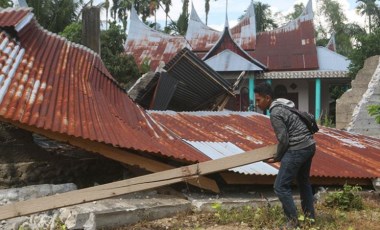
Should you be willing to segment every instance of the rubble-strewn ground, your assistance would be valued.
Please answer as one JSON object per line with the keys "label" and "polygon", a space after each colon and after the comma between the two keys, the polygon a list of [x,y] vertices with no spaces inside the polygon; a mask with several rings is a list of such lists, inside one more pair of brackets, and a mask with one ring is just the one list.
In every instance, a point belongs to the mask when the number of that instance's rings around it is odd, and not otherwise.
{"label": "rubble-strewn ground", "polygon": [[[256,211],[251,212],[251,217],[248,217],[248,221],[240,221],[241,216],[231,217],[231,215],[236,215],[236,212],[232,211],[228,213],[215,212],[211,213],[191,213],[183,214],[173,217],[150,221],[141,222],[137,224],[116,228],[112,230],[122,230],[126,229],[133,230],[154,230],[179,229],[184,230],[188,229],[221,230],[237,230],[260,229],[279,229],[275,222],[283,218],[282,214],[276,217],[274,215],[282,208],[278,207],[277,208],[271,207],[277,210],[271,211],[261,216],[259,220],[253,221],[255,217],[254,215],[258,215]],[[321,202],[316,205],[318,218],[315,224],[311,225],[305,221],[299,229],[334,229],[338,230],[343,229],[362,230],[374,230],[380,228],[380,193],[373,193],[362,197],[365,205],[364,210],[358,211],[343,211],[325,207]],[[217,215],[227,215],[229,220],[225,221],[220,219]],[[245,215],[244,210],[241,210],[238,215]],[[262,225],[259,224],[260,220]],[[265,206],[262,210],[266,208]]]}

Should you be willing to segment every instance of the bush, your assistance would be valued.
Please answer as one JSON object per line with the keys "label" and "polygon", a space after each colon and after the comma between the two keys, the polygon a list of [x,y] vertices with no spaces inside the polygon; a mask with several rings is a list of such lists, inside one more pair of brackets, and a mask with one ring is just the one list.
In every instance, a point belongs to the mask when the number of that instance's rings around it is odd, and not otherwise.
{"label": "bush", "polygon": [[325,200],[324,205],[331,208],[338,208],[338,209],[347,211],[352,210],[362,210],[363,208],[363,202],[362,197],[357,193],[363,189],[359,186],[352,186],[345,184],[343,188],[343,190],[339,190],[328,194]]}

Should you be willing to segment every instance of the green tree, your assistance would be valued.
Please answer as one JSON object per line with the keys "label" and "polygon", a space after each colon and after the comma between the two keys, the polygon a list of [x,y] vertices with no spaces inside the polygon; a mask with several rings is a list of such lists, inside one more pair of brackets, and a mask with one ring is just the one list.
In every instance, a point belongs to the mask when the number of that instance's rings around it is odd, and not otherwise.
{"label": "green tree", "polygon": [[166,17],[165,18],[165,30],[166,32],[166,28],[168,27],[168,17],[170,10],[171,4],[172,6],[172,1],[170,0],[162,0],[162,4],[163,3],[165,7],[164,9]]}
{"label": "green tree", "polygon": [[186,31],[187,31],[189,15],[188,10],[189,0],[184,0],[183,2],[182,13],[180,15],[176,24],[176,28],[177,28],[179,34],[184,35],[185,35]]}
{"label": "green tree", "polygon": [[348,57],[351,61],[350,65],[349,66],[349,75],[353,78],[354,78],[359,70],[363,68],[364,62],[367,58],[375,55],[379,55],[380,53],[380,28],[376,28],[371,34],[361,34],[355,37],[357,41],[352,51],[348,56]]}
{"label": "green tree", "polygon": [[75,43],[82,44],[82,23],[81,21],[79,22],[74,22],[66,27],[63,31],[58,34],[60,35]]}
{"label": "green tree", "polygon": [[83,1],[67,0],[27,0],[27,4],[34,9],[34,13],[39,23],[46,29],[52,32],[57,33],[63,31],[65,27],[73,22],[78,18],[76,12],[79,5]]}
{"label": "green tree", "polygon": [[124,31],[116,22],[111,22],[108,30],[101,32],[101,57],[105,65],[110,72],[113,77],[118,81],[125,87],[127,87],[131,81],[137,80],[140,74],[138,68],[132,55],[127,55],[123,53],[124,51],[123,45],[126,37]]}
{"label": "green tree", "polygon": [[13,6],[13,2],[10,0],[0,0],[0,7],[4,8],[8,7],[12,7]]}
{"label": "green tree", "polygon": [[285,19],[288,20],[292,20],[297,18],[302,14],[305,9],[305,7],[303,3],[298,3],[300,4],[295,4],[293,7],[293,12],[288,14],[288,15],[285,16]]}
{"label": "green tree", "polygon": [[113,0],[113,5],[111,8],[111,18],[112,16],[115,22],[117,19],[120,20],[123,26],[124,31],[126,31],[128,15],[128,11],[132,9],[133,4],[133,0]]}
{"label": "green tree", "polygon": [[333,0],[323,0],[319,2],[321,14],[325,16],[325,20],[328,25],[327,32],[325,29],[319,28],[319,35],[320,33],[324,34],[324,39],[328,35],[335,33],[337,52],[345,56],[348,56],[352,49],[352,44],[350,34],[346,34],[349,28],[349,24],[340,4],[340,3]]}
{"label": "green tree", "polygon": [[368,23],[369,33],[371,33],[372,29],[372,20],[373,16],[376,16],[378,12],[378,7],[376,4],[376,0],[357,0],[358,5],[356,8],[357,12],[361,15],[366,15],[368,18]]}
{"label": "green tree", "polygon": [[257,32],[267,31],[268,30],[273,29],[278,27],[278,25],[277,25],[272,17],[272,12],[269,5],[268,4],[264,4],[260,2],[254,2],[255,13],[256,17],[256,28]]}

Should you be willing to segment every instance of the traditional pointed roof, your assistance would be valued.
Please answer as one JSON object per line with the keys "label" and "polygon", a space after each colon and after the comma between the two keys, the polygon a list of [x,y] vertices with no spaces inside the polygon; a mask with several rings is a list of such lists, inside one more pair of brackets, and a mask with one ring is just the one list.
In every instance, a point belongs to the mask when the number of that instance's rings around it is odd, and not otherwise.
{"label": "traditional pointed roof", "polygon": [[235,53],[228,49],[227,49],[210,58],[205,61],[213,70],[218,71],[224,72],[231,71],[243,71],[241,70],[250,71],[263,71],[263,68],[257,65]]}
{"label": "traditional pointed roof", "polygon": [[230,30],[232,37],[239,46],[243,49],[247,51],[251,51],[255,49],[256,45],[256,19],[253,0],[249,6],[246,13],[236,26],[232,27]]}
{"label": "traditional pointed roof", "polygon": [[336,52],[336,46],[335,37],[335,33],[334,31],[331,35],[330,39],[328,43],[325,47],[334,52]]}
{"label": "traditional pointed roof", "polygon": [[128,35],[127,40],[125,46],[125,52],[134,56],[136,62],[139,65],[144,62],[144,59],[148,59],[150,63],[151,70],[155,70],[161,63],[165,64],[166,63],[177,54],[178,51],[187,46],[187,43],[184,37],[180,36],[174,36],[163,33],[153,29],[143,23],[139,18],[135,9],[132,8],[130,16],[130,23]]}
{"label": "traditional pointed roof", "polygon": [[202,53],[206,53],[212,48],[219,38],[221,36],[222,32],[213,29],[204,24],[198,15],[195,9],[193,3],[187,30],[185,38],[188,41],[193,52],[197,52],[202,59]]}
{"label": "traditional pointed roof", "polygon": [[[225,27],[222,35],[214,46],[209,51],[203,58],[203,60],[206,60],[222,52],[227,49],[235,53],[245,60],[250,62],[257,66],[262,70],[266,69],[266,66],[261,63],[253,58],[235,42],[232,38],[230,31],[228,27],[228,21],[225,25]],[[219,58],[224,57],[231,57],[231,55],[221,55],[223,56],[219,56]],[[224,60],[221,62],[225,63],[229,60]],[[229,68],[237,68],[232,66]],[[227,22],[227,17],[226,20]]]}
{"label": "traditional pointed roof", "polygon": [[319,68],[315,40],[315,34],[313,20],[312,0],[310,0],[302,14],[298,18],[291,21],[284,26],[267,32],[262,32],[257,35],[257,39],[256,50],[253,52],[248,52],[254,56],[253,57],[257,59],[267,66],[270,71],[291,70],[316,70]]}

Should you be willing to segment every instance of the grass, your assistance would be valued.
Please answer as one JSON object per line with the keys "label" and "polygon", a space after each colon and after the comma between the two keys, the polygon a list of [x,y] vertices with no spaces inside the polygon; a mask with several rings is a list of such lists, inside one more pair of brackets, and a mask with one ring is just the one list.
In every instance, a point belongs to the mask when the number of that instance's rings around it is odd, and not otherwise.
{"label": "grass", "polygon": [[[115,229],[137,229],[141,230],[148,229],[174,229],[183,230],[188,229],[203,230],[220,230],[267,229],[277,229],[285,223],[285,219],[283,214],[282,209],[279,205],[268,205],[254,208],[250,206],[246,206],[230,210],[224,209],[222,204],[217,204],[212,205],[215,212],[207,213],[188,213],[169,218],[146,222],[142,222],[132,226],[120,227]],[[369,196],[358,196],[359,192],[358,188],[354,186],[337,191],[328,193],[323,201],[318,202],[315,206],[317,218],[315,223],[300,216],[300,227],[296,229],[322,230],[362,230],[360,229],[372,230],[379,229],[380,211],[380,195],[375,193]],[[347,199],[352,199],[360,205],[347,208]],[[330,202],[334,199],[342,202]]]}

